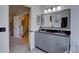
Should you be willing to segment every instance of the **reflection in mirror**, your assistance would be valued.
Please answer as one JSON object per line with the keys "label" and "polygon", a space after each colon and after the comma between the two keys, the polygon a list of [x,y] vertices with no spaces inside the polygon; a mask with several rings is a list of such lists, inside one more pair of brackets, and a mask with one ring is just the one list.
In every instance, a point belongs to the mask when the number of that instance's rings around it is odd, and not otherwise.
{"label": "reflection in mirror", "polygon": [[69,29],[70,27],[70,9],[66,10],[64,10],[59,12],[53,13],[52,14],[52,27],[61,28],[65,28]]}
{"label": "reflection in mirror", "polygon": [[46,14],[42,15],[42,25],[41,26],[45,28],[47,27],[50,28],[63,28],[70,29],[70,9],[66,9],[68,10],[64,10],[50,13],[51,14]]}
{"label": "reflection in mirror", "polygon": [[68,17],[62,17],[61,20],[61,27],[63,28],[67,28],[67,25]]}
{"label": "reflection in mirror", "polygon": [[50,19],[50,15],[42,15],[42,27],[51,27],[51,21],[53,20]]}
{"label": "reflection in mirror", "polygon": [[61,18],[60,14],[55,13],[57,14],[52,14],[52,27],[61,27]]}

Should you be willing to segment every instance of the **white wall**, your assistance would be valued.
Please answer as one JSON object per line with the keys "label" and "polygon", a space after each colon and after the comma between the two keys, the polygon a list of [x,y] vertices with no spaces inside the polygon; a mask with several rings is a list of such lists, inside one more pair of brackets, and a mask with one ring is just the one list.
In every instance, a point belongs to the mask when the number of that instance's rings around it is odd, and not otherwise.
{"label": "white wall", "polygon": [[31,51],[35,46],[35,35],[34,37],[35,33],[34,31],[36,31],[39,29],[39,25],[36,25],[36,16],[41,14],[41,9],[39,5],[28,5],[30,6],[27,6],[31,8],[31,12],[30,17],[31,15],[30,19],[31,23],[30,21],[30,31],[32,31],[34,32],[30,32],[29,36],[31,37],[29,37],[30,41],[30,45]]}
{"label": "white wall", "polygon": [[6,32],[0,32],[0,53],[5,53],[3,52],[8,53],[9,51],[9,11],[8,13],[9,10],[7,5],[2,6],[4,5],[0,5],[0,27],[5,27],[6,28]]}
{"label": "white wall", "polygon": [[[78,13],[79,9],[79,6],[75,5],[76,6],[72,5],[63,5],[62,7],[63,11],[65,9],[71,9],[71,52],[79,52],[79,11]],[[43,9],[50,7],[52,6],[43,6],[42,8],[42,12],[43,14]]]}

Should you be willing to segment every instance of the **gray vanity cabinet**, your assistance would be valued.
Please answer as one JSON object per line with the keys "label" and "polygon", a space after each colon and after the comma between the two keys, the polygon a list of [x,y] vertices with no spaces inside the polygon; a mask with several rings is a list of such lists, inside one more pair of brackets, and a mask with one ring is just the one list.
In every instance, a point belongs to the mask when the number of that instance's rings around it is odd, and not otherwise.
{"label": "gray vanity cabinet", "polygon": [[48,37],[47,39],[47,35],[43,35],[45,34],[38,32],[40,33],[36,32],[35,35],[35,46],[39,47],[39,48],[48,52],[49,46],[48,42],[49,43]]}
{"label": "gray vanity cabinet", "polygon": [[69,37],[65,36],[61,36],[50,34],[38,32],[36,32],[35,35],[35,46],[39,47],[41,49],[50,53],[61,53],[66,51],[69,50]]}

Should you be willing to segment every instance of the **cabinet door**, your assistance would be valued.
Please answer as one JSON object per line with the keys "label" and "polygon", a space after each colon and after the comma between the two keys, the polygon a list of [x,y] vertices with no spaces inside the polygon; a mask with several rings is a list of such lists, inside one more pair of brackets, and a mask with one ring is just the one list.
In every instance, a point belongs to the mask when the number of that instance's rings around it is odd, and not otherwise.
{"label": "cabinet door", "polygon": [[35,46],[39,47],[39,48],[48,52],[47,50],[48,48],[48,40],[46,34],[40,33],[35,33]]}
{"label": "cabinet door", "polygon": [[49,39],[50,34],[43,34],[42,37],[43,35],[41,42],[42,40],[41,44],[41,48],[46,51],[49,52],[50,48],[50,41],[49,43],[50,37]]}
{"label": "cabinet door", "polygon": [[41,42],[41,34],[36,32],[35,35],[35,46],[39,47]]}
{"label": "cabinet door", "polygon": [[49,45],[48,40],[48,38],[44,37],[43,37],[41,41],[41,47],[40,48],[47,52],[48,52]]}
{"label": "cabinet door", "polygon": [[57,51],[56,44],[56,38],[57,40],[56,35],[50,35],[49,38],[49,48],[50,46],[49,51],[51,53],[56,53],[57,52],[56,49]]}
{"label": "cabinet door", "polygon": [[48,36],[50,36],[48,34],[38,33],[36,33],[35,36],[35,45],[41,49],[47,52],[49,52],[50,47],[49,44],[49,40]]}
{"label": "cabinet door", "polygon": [[69,37],[57,36],[56,43],[56,51],[59,53],[64,52],[68,50],[69,50]]}

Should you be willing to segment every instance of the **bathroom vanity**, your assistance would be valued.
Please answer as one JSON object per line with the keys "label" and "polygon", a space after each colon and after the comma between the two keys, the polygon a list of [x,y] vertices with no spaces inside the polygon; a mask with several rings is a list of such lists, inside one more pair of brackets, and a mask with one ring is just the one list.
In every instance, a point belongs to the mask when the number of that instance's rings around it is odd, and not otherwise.
{"label": "bathroom vanity", "polygon": [[70,27],[70,9],[66,10],[65,10],[58,12],[48,14],[44,14],[40,17],[42,17],[41,20],[41,26],[38,32],[37,30],[35,33],[35,47],[36,47],[46,52],[51,53],[59,53],[70,52],[70,32],[71,34]]}
{"label": "bathroom vanity", "polygon": [[46,52],[53,53],[58,53],[69,52],[70,48],[70,36],[69,35],[61,34],[60,34],[48,32],[43,31],[45,32],[41,31],[43,32],[40,31],[39,32],[35,32],[35,46],[40,49]]}

